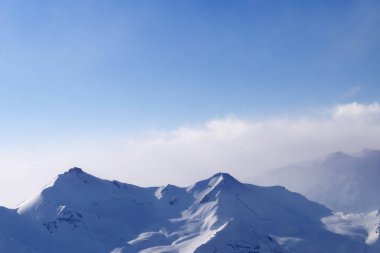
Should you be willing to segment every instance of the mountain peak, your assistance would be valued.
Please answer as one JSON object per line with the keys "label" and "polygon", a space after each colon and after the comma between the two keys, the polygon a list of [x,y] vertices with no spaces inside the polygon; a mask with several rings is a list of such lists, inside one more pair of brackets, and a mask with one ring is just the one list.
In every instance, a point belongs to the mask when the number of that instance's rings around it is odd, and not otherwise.
{"label": "mountain peak", "polygon": [[208,185],[211,186],[215,187],[217,185],[223,185],[225,189],[225,187],[229,188],[233,186],[234,185],[243,185],[239,181],[228,173],[221,172],[217,173],[208,179]]}
{"label": "mountain peak", "polygon": [[75,184],[80,183],[78,186],[92,182],[93,183],[102,181],[102,180],[92,175],[87,173],[80,168],[78,167],[74,167],[70,169],[61,174],[58,175],[53,183],[54,187],[62,184],[66,185],[67,184]]}
{"label": "mountain peak", "polygon": [[345,153],[340,151],[335,151],[337,152],[334,152],[328,155],[326,159],[326,160],[333,159],[339,159],[349,157],[351,156]]}
{"label": "mountain peak", "polygon": [[340,151],[339,151],[329,154],[323,162],[322,164],[326,165],[327,166],[336,166],[341,165],[341,166],[347,163],[350,163],[357,159],[357,158],[348,154],[344,153]]}
{"label": "mountain peak", "polygon": [[81,168],[77,167],[74,167],[70,169],[65,173],[74,174],[84,174],[84,172]]}
{"label": "mountain peak", "polygon": [[235,178],[228,173],[224,172],[219,172],[215,174],[211,177],[220,177],[232,179],[236,180]]}
{"label": "mountain peak", "polygon": [[87,181],[84,179],[89,178],[92,178],[93,176],[87,173],[80,168],[78,167],[73,167],[68,170],[57,176],[55,180],[55,184],[58,182],[72,181],[73,180],[79,179],[83,179],[82,181]]}
{"label": "mountain peak", "polygon": [[200,181],[191,186],[187,190],[188,192],[192,192],[196,198],[201,203],[214,199],[222,193],[225,194],[238,193],[242,193],[247,191],[245,185],[240,182],[228,173],[224,173],[220,172],[205,180]]}

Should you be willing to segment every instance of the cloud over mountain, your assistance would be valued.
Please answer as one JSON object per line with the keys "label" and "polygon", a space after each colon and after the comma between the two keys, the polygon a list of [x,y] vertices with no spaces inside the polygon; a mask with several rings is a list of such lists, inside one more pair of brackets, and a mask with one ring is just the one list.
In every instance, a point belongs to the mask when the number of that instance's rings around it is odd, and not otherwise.
{"label": "cloud over mountain", "polygon": [[[234,117],[212,120],[198,127],[182,127],[170,132],[165,132],[150,138],[136,142],[126,150],[126,161],[125,165],[130,171],[144,169],[164,173],[167,177],[174,176],[177,182],[186,183],[189,178],[203,176],[221,169],[232,172],[239,177],[244,178],[247,172],[255,174],[267,169],[317,157],[339,150],[350,153],[355,152],[363,148],[380,148],[380,107],[379,103],[367,104],[352,103],[338,105],[325,111],[317,116],[312,115],[294,119],[288,118],[269,119],[260,121],[250,120]],[[197,169],[199,173],[192,173]]]}
{"label": "cloud over mountain", "polygon": [[[34,190],[65,167],[78,165],[85,168],[91,168],[91,172],[106,178],[116,178],[142,185],[154,185],[172,182],[181,185],[186,185],[221,170],[232,173],[238,178],[243,179],[269,169],[301,161],[314,159],[338,150],[349,153],[357,152],[363,148],[380,149],[380,103],[364,104],[356,103],[342,104],[296,118],[282,117],[254,120],[234,116],[211,120],[200,125],[180,127],[172,131],[154,131],[142,137],[127,138],[123,136],[117,136],[111,139],[63,141],[46,147],[42,144],[34,148],[33,152],[3,152],[0,161],[6,175],[13,175],[11,170],[18,169],[22,177],[14,178],[10,177],[0,182],[4,190],[14,188],[16,183],[23,183],[25,187]],[[11,198],[20,201],[22,196],[28,196],[15,188],[15,195]],[[30,181],[34,182],[35,186],[30,186]],[[149,172],[149,177],[143,176]]]}

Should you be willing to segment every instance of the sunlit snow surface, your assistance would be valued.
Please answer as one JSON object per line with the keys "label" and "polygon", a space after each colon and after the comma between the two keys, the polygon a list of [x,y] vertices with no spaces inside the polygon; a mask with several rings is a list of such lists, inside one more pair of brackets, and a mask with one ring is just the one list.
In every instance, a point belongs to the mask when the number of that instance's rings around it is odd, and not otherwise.
{"label": "sunlit snow surface", "polygon": [[348,236],[359,241],[365,242],[366,244],[370,246],[371,252],[380,252],[380,243],[379,239],[380,227],[380,215],[379,211],[376,211],[365,214],[347,214],[340,212],[328,217],[323,218],[322,221],[330,231],[346,236]]}
{"label": "sunlit snow surface", "polygon": [[[308,200],[300,194],[290,192],[282,187],[262,187],[241,183],[228,174],[220,173],[186,188],[169,185],[161,187],[144,188],[115,181],[103,180],[90,175],[77,168],[60,175],[38,195],[23,203],[15,210],[0,208],[0,252],[29,253],[49,252],[62,253],[66,252],[97,253],[158,252],[217,252],[221,253],[238,252],[257,252],[287,253],[294,252],[327,253],[366,252],[376,244],[377,237],[369,235],[363,240],[351,234],[358,232],[341,229],[332,225],[337,216],[323,206]],[[370,214],[368,223],[374,215]]]}

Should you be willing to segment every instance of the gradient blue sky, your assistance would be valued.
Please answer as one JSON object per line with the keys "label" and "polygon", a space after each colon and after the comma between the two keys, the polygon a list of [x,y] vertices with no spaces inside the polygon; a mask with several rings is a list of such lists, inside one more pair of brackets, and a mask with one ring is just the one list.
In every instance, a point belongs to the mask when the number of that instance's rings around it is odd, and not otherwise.
{"label": "gradient blue sky", "polygon": [[379,98],[380,90],[380,3],[376,1],[210,1],[168,1],[13,1],[0,1],[0,97],[1,137],[11,141],[34,141],[35,139],[78,135],[106,135],[117,132],[134,132],[149,129],[165,129],[230,114],[257,117],[274,114],[290,114],[307,108],[351,101],[372,102]]}
{"label": "gradient blue sky", "polygon": [[[268,167],[311,158],[338,149],[352,151],[365,147],[380,148],[380,107],[379,103],[380,87],[380,1],[374,0],[307,0],[282,1],[262,0],[241,1],[231,0],[185,0],[56,1],[0,0],[0,173],[0,192],[9,191],[13,194],[0,196],[0,203],[13,205],[28,196],[55,175],[70,166],[81,166],[97,175],[138,184],[188,183],[222,168],[241,177],[246,176],[247,167]],[[306,123],[298,119],[308,116],[310,111],[330,109],[327,123],[313,119]],[[153,131],[163,132],[164,138],[156,137],[136,143],[135,139]],[[297,119],[278,124],[273,118]],[[278,163],[269,163],[274,160],[267,153],[275,154]],[[341,121],[342,115],[351,122]],[[324,136],[317,135],[325,128]],[[342,131],[349,124],[350,130]]]}

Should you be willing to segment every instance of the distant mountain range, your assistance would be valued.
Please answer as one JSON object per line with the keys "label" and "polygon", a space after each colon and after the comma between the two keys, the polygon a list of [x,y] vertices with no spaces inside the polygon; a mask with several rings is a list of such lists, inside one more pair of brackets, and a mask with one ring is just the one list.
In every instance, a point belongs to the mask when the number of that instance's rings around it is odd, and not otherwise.
{"label": "distant mountain range", "polygon": [[281,185],[292,191],[298,192],[313,200],[323,204],[332,209],[337,211],[350,212],[368,212],[380,209],[380,151],[367,149],[356,155],[350,155],[340,152],[333,153],[322,159],[302,163],[272,170],[253,178],[248,181],[261,185]]}
{"label": "distant mountain range", "polygon": [[[73,168],[59,176],[39,194],[21,204],[17,209],[0,208],[0,252],[23,253],[119,253],[142,252],[169,252],[228,253],[233,252],[254,253],[346,253],[379,252],[378,233],[378,212],[360,216],[346,216],[342,214],[334,214],[331,210],[300,195],[278,186],[264,187],[241,183],[229,174],[220,173],[186,188],[171,185],[145,188],[119,182],[103,180],[88,174],[77,168]],[[329,160],[334,161],[344,155],[336,154]]]}

